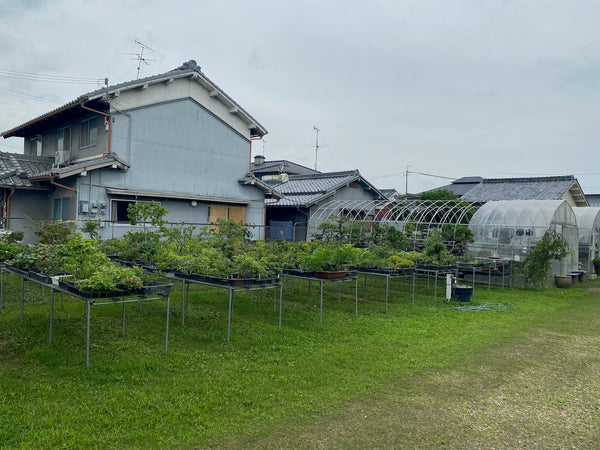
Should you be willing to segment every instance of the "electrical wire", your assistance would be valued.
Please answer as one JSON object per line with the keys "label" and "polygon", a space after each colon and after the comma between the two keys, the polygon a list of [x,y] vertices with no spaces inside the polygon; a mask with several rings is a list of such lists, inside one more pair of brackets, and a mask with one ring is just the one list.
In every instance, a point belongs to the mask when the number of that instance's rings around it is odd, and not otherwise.
{"label": "electrical wire", "polygon": [[104,82],[104,79],[100,78],[80,77],[57,76],[16,71],[0,68],[0,77],[12,78],[16,79],[32,81],[37,81],[72,84],[96,84]]}

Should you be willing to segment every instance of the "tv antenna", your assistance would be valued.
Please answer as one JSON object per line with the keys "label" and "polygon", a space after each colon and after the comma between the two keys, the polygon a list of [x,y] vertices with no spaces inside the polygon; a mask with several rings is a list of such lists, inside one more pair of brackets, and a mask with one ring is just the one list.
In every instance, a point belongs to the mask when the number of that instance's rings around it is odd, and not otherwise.
{"label": "tv antenna", "polygon": [[318,152],[319,146],[319,132],[321,131],[315,124],[313,127],[316,133],[315,153],[315,171],[317,171]]}
{"label": "tv antenna", "polygon": [[139,53],[135,53],[136,58],[138,62],[137,69],[137,75],[136,79],[139,79],[140,72],[142,65],[142,64],[149,65],[150,61],[156,61],[152,59],[148,59],[144,57],[144,51],[147,50],[154,52],[154,50],[140,41],[136,39],[135,40],[135,44],[139,45],[140,49]]}

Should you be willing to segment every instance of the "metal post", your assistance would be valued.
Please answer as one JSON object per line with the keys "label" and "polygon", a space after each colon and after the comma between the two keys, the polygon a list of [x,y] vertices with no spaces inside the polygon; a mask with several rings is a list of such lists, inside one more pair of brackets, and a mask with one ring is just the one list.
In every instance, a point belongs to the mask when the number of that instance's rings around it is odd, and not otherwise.
{"label": "metal post", "polygon": [[355,316],[359,315],[358,314],[358,277],[356,277],[355,280]]}
{"label": "metal post", "polygon": [[[182,280],[182,288],[183,286],[182,293],[182,327],[184,326],[185,318],[186,295],[186,285],[185,280]],[[188,288],[188,293],[189,291],[189,286]]]}
{"label": "metal post", "polygon": [[166,322],[165,343],[165,353],[168,352],[168,346],[169,328],[170,308],[170,295],[168,295],[167,298],[167,305]]}
{"label": "metal post", "polygon": [[228,313],[227,334],[227,342],[229,342],[230,338],[230,330],[232,313],[233,303],[233,289],[229,287],[228,292],[228,301],[229,305],[228,309]]}
{"label": "metal post", "polygon": [[319,317],[320,323],[322,323],[322,319],[323,303],[323,282],[324,281],[320,280],[320,313]]}
{"label": "metal post", "polygon": [[390,279],[390,275],[388,274],[386,274],[386,285],[385,304],[385,311],[387,314],[388,310],[388,305],[389,291]]}
{"label": "metal post", "polygon": [[51,345],[52,341],[52,336],[53,316],[54,296],[54,290],[51,290],[50,307],[50,312],[49,331],[49,345]]}
{"label": "metal post", "polygon": [[434,294],[434,298],[437,299],[437,286],[438,272],[436,269],[435,274],[435,279]]}
{"label": "metal post", "polygon": [[86,353],[85,357],[86,361],[86,368],[89,367],[89,357],[90,335],[90,323],[91,307],[90,302],[86,300]]}
{"label": "metal post", "polygon": [[416,275],[414,271],[413,270],[412,281],[412,303],[413,307],[415,303],[415,279]]}
{"label": "metal post", "polygon": [[125,334],[125,326],[126,314],[125,303],[122,303],[122,335],[124,338]]}
{"label": "metal post", "polygon": [[367,275],[365,272],[364,277],[364,300],[366,303],[367,295]]}
{"label": "metal post", "polygon": [[[276,288],[273,288],[273,304],[274,312],[276,312]],[[261,290],[261,294],[262,296],[262,292],[265,290]]]}
{"label": "metal post", "polygon": [[475,268],[473,265],[472,272],[472,282],[473,290],[474,292],[475,280]]}
{"label": "metal post", "polygon": [[23,323],[24,303],[24,278],[21,278],[21,298],[20,317],[20,324],[22,327]]}
{"label": "metal post", "polygon": [[282,290],[283,286],[282,283],[279,287],[280,294],[279,299],[279,323],[278,328],[280,332],[281,330],[282,312]]}

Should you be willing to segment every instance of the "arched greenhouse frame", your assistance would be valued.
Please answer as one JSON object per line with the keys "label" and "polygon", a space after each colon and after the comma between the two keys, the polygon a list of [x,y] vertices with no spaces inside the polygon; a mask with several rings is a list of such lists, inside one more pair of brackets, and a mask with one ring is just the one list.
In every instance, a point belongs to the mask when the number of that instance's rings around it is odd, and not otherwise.
{"label": "arched greenhouse frame", "polygon": [[374,224],[390,226],[405,232],[410,224],[410,232],[418,238],[426,238],[432,229],[440,229],[448,226],[454,233],[459,226],[467,226],[476,209],[472,204],[458,200],[402,200],[398,201],[382,200],[333,200],[321,205],[313,211],[308,223],[308,237],[318,234],[321,223],[328,222],[345,223],[360,222],[369,226]]}

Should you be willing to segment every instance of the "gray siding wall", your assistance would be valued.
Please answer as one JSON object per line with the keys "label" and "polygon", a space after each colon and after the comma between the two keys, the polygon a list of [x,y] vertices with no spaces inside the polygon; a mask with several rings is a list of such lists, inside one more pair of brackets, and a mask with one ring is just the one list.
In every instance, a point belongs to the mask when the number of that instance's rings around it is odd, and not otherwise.
{"label": "gray siding wall", "polygon": [[20,231],[24,232],[24,238],[23,242],[28,243],[37,242],[38,238],[30,227],[38,220],[51,218],[50,202],[49,201],[50,195],[46,192],[38,192],[32,191],[16,190],[10,199],[10,206],[9,229],[13,231]]}
{"label": "gray siding wall", "polygon": [[[239,185],[238,180],[248,172],[250,142],[191,99],[182,99],[136,109],[113,116],[112,151],[131,166],[127,171],[108,169],[97,170],[76,178],[79,200],[106,205],[103,215],[100,208],[94,217],[88,214],[78,214],[79,219],[91,218],[103,220],[110,220],[110,200],[105,188],[117,188],[166,193],[215,197],[242,200],[248,203],[246,209],[246,223],[262,225],[264,220],[264,193],[256,187]],[[197,207],[192,207],[189,201],[155,198],[172,212],[166,217],[168,221],[204,223],[208,221],[208,204],[198,201]]]}

